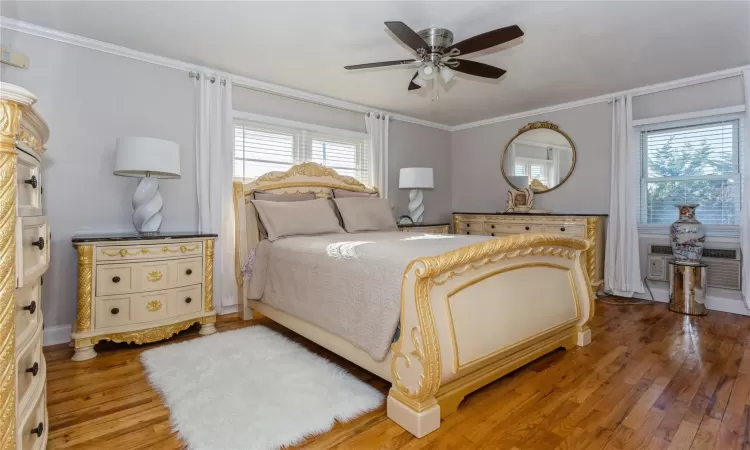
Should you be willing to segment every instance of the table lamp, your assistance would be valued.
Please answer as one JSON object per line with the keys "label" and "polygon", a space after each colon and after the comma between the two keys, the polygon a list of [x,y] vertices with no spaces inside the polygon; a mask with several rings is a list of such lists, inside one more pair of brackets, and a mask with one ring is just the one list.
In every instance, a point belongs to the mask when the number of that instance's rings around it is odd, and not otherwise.
{"label": "table lamp", "polygon": [[424,210],[422,189],[434,188],[433,177],[433,168],[400,168],[399,188],[404,189],[412,189],[409,193],[409,199],[408,210],[410,218],[416,223],[422,223]]}
{"label": "table lamp", "polygon": [[159,230],[162,219],[161,211],[163,204],[162,196],[159,191],[159,178],[180,178],[180,164],[179,147],[177,143],[160,139],[141,137],[117,138],[114,174],[122,176],[142,177],[133,196],[132,204],[134,209],[133,222],[136,229],[139,233],[153,233]]}

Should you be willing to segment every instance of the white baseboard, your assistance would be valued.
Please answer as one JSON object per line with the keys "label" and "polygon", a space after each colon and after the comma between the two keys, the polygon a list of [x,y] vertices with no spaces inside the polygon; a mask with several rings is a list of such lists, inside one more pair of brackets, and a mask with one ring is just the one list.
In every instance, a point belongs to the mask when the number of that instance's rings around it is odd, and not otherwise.
{"label": "white baseboard", "polygon": [[72,324],[62,325],[49,327],[45,327],[43,331],[43,346],[47,346],[59,344],[66,343],[70,342],[72,329]]}
{"label": "white baseboard", "polygon": [[[750,316],[750,312],[743,301],[739,292],[726,293],[722,289],[717,293],[712,292],[713,288],[709,288],[708,295],[706,299],[706,307],[710,310],[719,311],[743,315]],[[669,301],[669,292],[667,286],[660,286],[661,283],[655,285],[651,281],[650,287],[654,297],[653,300],[665,303]],[[635,297],[642,299],[651,300],[648,290],[645,294],[635,294]],[[738,297],[732,297],[733,294]]]}
{"label": "white baseboard", "polygon": [[236,305],[227,306],[223,306],[219,312],[217,312],[217,315],[225,315],[235,313],[239,311],[239,305],[234,304]]}

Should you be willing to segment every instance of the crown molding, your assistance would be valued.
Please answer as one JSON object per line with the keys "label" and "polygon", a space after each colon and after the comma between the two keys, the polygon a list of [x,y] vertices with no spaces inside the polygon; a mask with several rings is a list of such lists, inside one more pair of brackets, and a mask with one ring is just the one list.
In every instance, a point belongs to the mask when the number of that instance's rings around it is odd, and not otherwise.
{"label": "crown molding", "polygon": [[522,118],[595,104],[610,101],[619,96],[629,95],[634,97],[709,82],[742,75],[744,69],[750,69],[749,65],[699,75],[632,89],[570,102],[492,118],[458,125],[451,127],[451,131],[457,131]]}
{"label": "crown molding", "polygon": [[18,32],[123,57],[161,66],[189,72],[194,71],[200,71],[230,78],[235,85],[295,99],[360,113],[374,111],[389,114],[397,120],[449,131],[453,127],[399,114],[394,114],[375,108],[283,86],[190,63],[145,52],[41,26],[0,15],[0,28]]}

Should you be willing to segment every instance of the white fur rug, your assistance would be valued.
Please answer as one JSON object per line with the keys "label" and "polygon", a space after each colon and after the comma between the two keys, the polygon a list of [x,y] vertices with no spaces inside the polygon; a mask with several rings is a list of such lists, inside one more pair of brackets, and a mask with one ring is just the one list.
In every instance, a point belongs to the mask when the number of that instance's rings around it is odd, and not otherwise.
{"label": "white fur rug", "polygon": [[384,397],[379,391],[360,381],[336,365],[308,351],[298,344],[263,326],[254,326],[151,349],[142,353],[141,358],[151,384],[162,396],[165,404],[170,409],[172,426],[191,450],[251,450],[272,449],[302,441],[305,437],[331,430],[335,420],[344,422],[381,405]]}

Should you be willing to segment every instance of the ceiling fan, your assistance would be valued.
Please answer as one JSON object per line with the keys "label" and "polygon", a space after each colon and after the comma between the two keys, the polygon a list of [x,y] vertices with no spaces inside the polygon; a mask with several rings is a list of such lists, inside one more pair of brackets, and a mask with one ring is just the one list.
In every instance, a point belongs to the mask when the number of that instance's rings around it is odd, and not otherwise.
{"label": "ceiling fan", "polygon": [[385,22],[386,27],[398,38],[416,52],[415,59],[389,61],[345,66],[345,70],[352,70],[401,65],[419,65],[417,72],[412,78],[408,86],[408,90],[415,90],[425,86],[428,82],[433,81],[433,100],[437,100],[438,75],[446,84],[459,72],[486,78],[498,79],[507,71],[490,65],[456,57],[490,48],[523,36],[523,31],[516,25],[501,28],[480,34],[453,45],[453,33],[449,30],[441,28],[430,28],[416,32],[402,22],[397,21]]}

